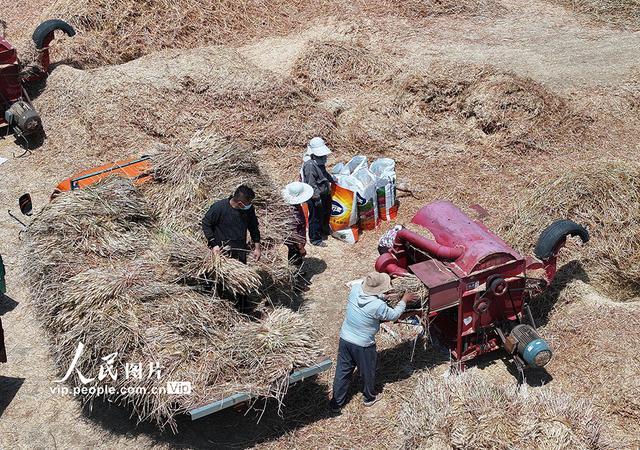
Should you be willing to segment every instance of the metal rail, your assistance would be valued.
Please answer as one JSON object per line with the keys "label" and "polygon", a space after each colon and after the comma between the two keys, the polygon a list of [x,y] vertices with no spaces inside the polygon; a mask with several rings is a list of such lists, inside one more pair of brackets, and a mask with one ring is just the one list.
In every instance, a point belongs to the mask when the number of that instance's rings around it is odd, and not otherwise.
{"label": "metal rail", "polygon": [[149,156],[143,156],[135,160],[121,165],[115,165],[106,169],[91,173],[80,176],[76,178],[71,179],[70,184],[71,190],[77,189],[80,181],[97,176],[110,172],[116,171],[120,169],[125,168],[143,161],[149,160],[152,158]]}
{"label": "metal rail", "polygon": [[[199,407],[189,411],[188,413],[193,421],[233,406],[250,400],[257,396],[247,393],[238,393],[231,396],[204,406]],[[327,370],[331,367],[332,363],[331,359],[327,358],[318,364],[295,371],[290,375],[289,380],[290,385]]]}

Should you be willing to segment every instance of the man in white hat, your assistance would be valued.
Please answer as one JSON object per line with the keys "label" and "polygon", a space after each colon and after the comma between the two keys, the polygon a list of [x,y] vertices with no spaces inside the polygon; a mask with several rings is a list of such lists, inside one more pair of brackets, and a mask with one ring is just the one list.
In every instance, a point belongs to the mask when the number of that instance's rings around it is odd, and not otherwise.
{"label": "man in white hat", "polygon": [[345,405],[353,372],[356,366],[363,380],[364,406],[371,406],[380,400],[382,394],[375,394],[375,375],[377,356],[375,336],[379,330],[381,321],[394,321],[400,318],[408,303],[414,303],[418,298],[413,294],[406,292],[395,308],[389,307],[384,300],[384,295],[392,288],[390,276],[386,273],[370,272],[363,281],[354,283],[348,298],[345,319],[341,328],[335,376],[333,386],[333,393],[330,406],[333,411],[338,411]]}
{"label": "man in white hat", "polygon": [[305,154],[311,157],[303,163],[302,170],[302,181],[312,187],[313,191],[312,198],[308,201],[309,211],[309,239],[313,245],[322,246],[327,246],[323,241],[330,234],[329,221],[331,210],[331,184],[332,178],[326,168],[327,157],[332,152],[326,145],[323,139],[319,137],[314,137],[309,143]]}
{"label": "man in white hat", "polygon": [[291,207],[291,213],[293,217],[293,223],[295,227],[294,232],[284,241],[288,249],[288,258],[291,263],[297,266],[302,266],[302,259],[306,254],[305,246],[306,242],[306,222],[302,205],[313,197],[313,189],[310,185],[300,182],[294,182],[288,184],[282,191],[282,195],[284,199]]}

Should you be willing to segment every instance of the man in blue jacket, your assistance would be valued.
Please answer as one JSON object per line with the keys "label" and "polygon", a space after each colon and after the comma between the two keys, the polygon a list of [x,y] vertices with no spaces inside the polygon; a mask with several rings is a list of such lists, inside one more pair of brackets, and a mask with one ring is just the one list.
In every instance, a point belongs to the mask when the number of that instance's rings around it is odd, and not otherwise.
{"label": "man in blue jacket", "polygon": [[370,272],[362,282],[358,282],[353,285],[348,299],[345,319],[341,328],[336,369],[333,387],[333,396],[329,405],[333,411],[337,411],[345,405],[353,372],[356,366],[363,380],[364,406],[371,406],[381,399],[382,394],[375,394],[375,375],[377,356],[375,341],[375,335],[379,330],[381,322],[397,320],[404,312],[407,304],[416,301],[417,297],[407,292],[395,308],[389,307],[383,299],[385,293],[392,289],[390,277],[387,273]]}

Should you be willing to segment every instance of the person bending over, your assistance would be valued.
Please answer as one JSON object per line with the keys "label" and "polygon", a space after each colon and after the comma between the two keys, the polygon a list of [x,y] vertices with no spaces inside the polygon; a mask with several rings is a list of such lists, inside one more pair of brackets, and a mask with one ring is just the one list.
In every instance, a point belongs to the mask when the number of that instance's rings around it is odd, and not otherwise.
{"label": "person bending over", "polygon": [[375,394],[375,376],[377,356],[375,336],[379,330],[381,322],[397,320],[403,313],[408,303],[413,303],[418,299],[414,294],[406,293],[394,308],[389,307],[384,300],[384,296],[392,287],[389,274],[384,273],[370,272],[363,281],[354,283],[348,298],[345,318],[341,329],[332,398],[330,404],[332,411],[337,412],[345,405],[354,369],[358,369],[363,381],[364,406],[371,406],[380,400],[382,394]]}

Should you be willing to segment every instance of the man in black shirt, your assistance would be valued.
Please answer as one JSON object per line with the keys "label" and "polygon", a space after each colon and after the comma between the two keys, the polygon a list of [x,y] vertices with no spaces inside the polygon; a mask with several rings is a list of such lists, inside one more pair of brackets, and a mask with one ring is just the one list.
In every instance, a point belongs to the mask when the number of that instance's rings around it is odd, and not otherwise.
{"label": "man in black shirt", "polygon": [[258,220],[252,202],[255,197],[254,191],[248,186],[240,185],[231,197],[218,201],[211,206],[202,220],[203,231],[213,252],[219,254],[222,249],[228,249],[230,256],[246,264],[247,260],[247,230],[254,245],[253,256],[257,260],[261,257],[260,240],[260,234]]}

